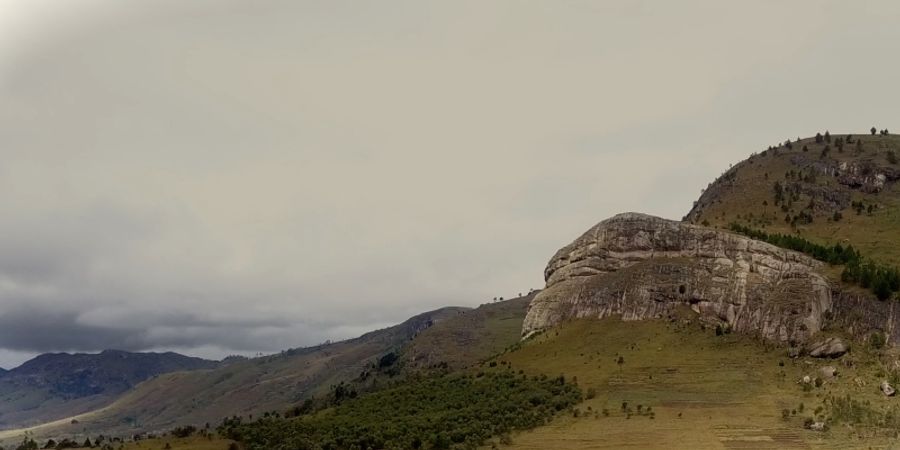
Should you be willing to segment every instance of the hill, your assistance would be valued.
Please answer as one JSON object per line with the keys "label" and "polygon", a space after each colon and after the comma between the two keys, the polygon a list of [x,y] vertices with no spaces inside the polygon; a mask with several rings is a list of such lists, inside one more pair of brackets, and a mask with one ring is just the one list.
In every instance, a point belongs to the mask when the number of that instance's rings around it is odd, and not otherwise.
{"label": "hill", "polygon": [[[703,326],[687,308],[675,318],[666,320],[624,321],[615,316],[600,320],[584,319],[565,322],[524,342],[520,348],[498,357],[497,369],[573,379],[586,394],[584,402],[547,425],[512,435],[510,449],[570,448],[769,448],[883,448],[893,442],[900,425],[894,418],[900,409],[895,398],[883,396],[878,387],[885,374],[896,379],[892,354],[864,346],[855,347],[852,354],[837,361],[804,357],[788,359],[783,348],[740,334],[718,334],[713,327]],[[829,425],[827,432],[808,430],[805,424],[820,421]],[[836,368],[836,376],[824,375],[827,367]],[[810,384],[801,381],[809,375]]]}
{"label": "hill", "polygon": [[770,232],[798,235],[821,244],[851,244],[864,255],[892,265],[900,265],[900,186],[897,182],[900,178],[900,135],[865,134],[856,135],[827,135],[793,141],[766,149],[733,166],[708,186],[685,218],[687,222],[723,228],[736,223]]}
{"label": "hill", "polygon": [[520,340],[522,327],[528,306],[538,292],[533,292],[525,296],[508,300],[485,304],[450,318],[422,332],[403,350],[401,359],[407,368],[413,370],[440,367],[452,369],[466,368],[494,356]]}
{"label": "hill", "polygon": [[192,424],[196,425],[217,424],[224,418],[233,415],[250,416],[272,411],[283,411],[311,397],[327,394],[331,386],[357,378],[374,367],[383,356],[399,351],[422,331],[465,312],[467,308],[448,307],[418,315],[396,326],[370,332],[353,339],[310,347],[287,350],[279,354],[249,359],[233,359],[209,370],[165,374],[145,382],[120,397],[109,406],[78,417],[78,424],[57,424],[37,430],[37,434],[64,435],[101,432],[120,435],[167,429],[179,425]]}
{"label": "hill", "polygon": [[44,354],[0,375],[0,428],[13,428],[51,421],[82,413],[108,404],[120,395],[142,382],[165,373],[211,368],[217,366],[216,362],[186,356],[174,353],[135,353],[113,350],[109,350],[96,354],[74,354],[62,353]]}

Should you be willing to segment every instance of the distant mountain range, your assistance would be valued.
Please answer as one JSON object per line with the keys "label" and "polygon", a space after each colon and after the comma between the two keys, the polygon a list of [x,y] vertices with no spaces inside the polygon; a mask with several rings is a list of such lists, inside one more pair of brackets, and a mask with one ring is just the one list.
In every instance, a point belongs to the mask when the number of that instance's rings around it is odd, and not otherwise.
{"label": "distant mountain range", "polygon": [[142,382],[165,373],[217,367],[218,362],[172,353],[137,353],[115,350],[107,350],[97,354],[87,354],[49,353],[40,355],[16,368],[0,372],[0,429],[40,423],[67,417],[104,406],[120,395]]}

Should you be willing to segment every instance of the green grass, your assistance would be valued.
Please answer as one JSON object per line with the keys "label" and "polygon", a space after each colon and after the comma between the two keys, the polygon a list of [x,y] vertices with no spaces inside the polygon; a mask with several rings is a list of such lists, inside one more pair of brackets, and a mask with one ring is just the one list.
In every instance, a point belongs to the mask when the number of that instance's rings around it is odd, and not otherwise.
{"label": "green grass", "polygon": [[[716,337],[712,329],[702,330],[699,324],[661,321],[622,322],[617,318],[572,321],[542,334],[496,359],[506,363],[493,370],[522,370],[527,374],[564,375],[595,396],[578,406],[579,416],[569,415],[555,420],[549,425],[513,435],[511,448],[535,449],[552,448],[670,448],[676,443],[678,448],[884,448],[897,435],[898,429],[878,427],[874,421],[849,425],[835,422],[831,409],[823,412],[832,428],[825,433],[806,430],[802,424],[828,397],[848,395],[880,412],[897,401],[883,396],[878,389],[879,375],[888,376],[889,360],[859,346],[840,360],[788,359],[783,348],[772,347],[749,337],[731,334]],[[816,376],[817,370],[826,364],[838,367],[839,377],[807,392],[797,382],[804,375]],[[782,420],[782,409],[797,410],[802,402],[805,409]],[[632,414],[622,411],[623,401]],[[845,360],[854,366],[845,367]]]}

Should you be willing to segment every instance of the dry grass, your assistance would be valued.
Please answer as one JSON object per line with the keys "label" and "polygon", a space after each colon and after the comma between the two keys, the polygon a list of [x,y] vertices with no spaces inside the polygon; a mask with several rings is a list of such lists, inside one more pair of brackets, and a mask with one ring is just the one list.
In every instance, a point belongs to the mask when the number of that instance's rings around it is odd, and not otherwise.
{"label": "dry grass", "polygon": [[445,362],[452,369],[464,368],[493,356],[519,341],[524,320],[528,305],[536,293],[522,297],[484,305],[447,319],[420,333],[403,351],[403,359],[410,366],[420,368],[427,367]]}
{"label": "dry grass", "polygon": [[[793,360],[784,357],[784,348],[770,348],[750,337],[734,335],[716,336],[712,330],[701,330],[698,324],[684,325],[659,321],[623,322],[614,317],[602,320],[582,320],[569,323],[541,335],[514,351],[497,358],[511,363],[512,369],[576,379],[583,390],[595,389],[597,395],[579,406],[580,418],[569,413],[543,427],[514,435],[512,448],[533,449],[568,448],[885,448],[894,438],[896,431],[835,427],[824,433],[805,430],[801,424],[823,400],[824,396],[850,394],[857,399],[871,401],[875,408],[899,401],[883,397],[878,390],[877,372],[884,368],[878,358],[861,349],[843,359],[855,361],[853,368],[844,367],[840,361],[807,359]],[[796,381],[826,365],[837,365],[842,375],[819,388],[806,393]],[[805,409],[784,421],[780,411],[798,409],[801,402]],[[621,410],[624,401],[633,412],[630,418]],[[644,411],[651,406],[653,415],[636,413],[639,404]],[[620,355],[624,361],[620,366],[616,361]],[[865,385],[857,385],[853,379],[859,379]]]}
{"label": "dry grass", "polygon": [[225,439],[215,438],[209,438],[198,436],[184,438],[169,438],[165,437],[126,443],[122,450],[149,450],[147,449],[160,450],[165,449],[167,443],[172,450],[227,450],[233,441]]}

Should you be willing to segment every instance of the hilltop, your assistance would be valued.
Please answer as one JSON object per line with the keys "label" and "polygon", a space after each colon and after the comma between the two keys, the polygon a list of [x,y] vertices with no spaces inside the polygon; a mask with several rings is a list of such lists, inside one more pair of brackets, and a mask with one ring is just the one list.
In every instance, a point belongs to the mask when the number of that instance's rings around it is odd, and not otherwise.
{"label": "hilltop", "polygon": [[795,234],[821,244],[850,244],[864,255],[892,265],[900,265],[900,186],[897,182],[900,178],[900,136],[879,134],[832,134],[824,132],[818,137],[795,140],[767,148],[732,166],[708,186],[684,218],[687,222],[721,228],[737,223],[774,233]]}

